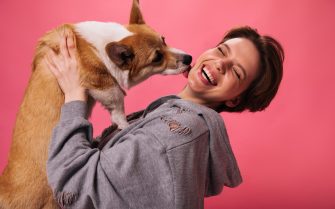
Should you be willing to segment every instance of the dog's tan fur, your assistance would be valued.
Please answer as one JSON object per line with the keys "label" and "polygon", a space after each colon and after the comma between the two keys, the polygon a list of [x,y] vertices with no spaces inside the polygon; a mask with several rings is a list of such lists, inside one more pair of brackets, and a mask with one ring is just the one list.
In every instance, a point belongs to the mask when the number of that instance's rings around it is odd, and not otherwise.
{"label": "dog's tan fur", "polygon": [[[64,102],[64,95],[59,87],[56,79],[46,67],[43,61],[46,51],[51,49],[59,54],[59,43],[64,34],[71,32],[75,35],[78,53],[77,59],[79,64],[81,81],[83,86],[105,97],[104,93],[111,89],[120,87],[117,81],[110,73],[106,67],[94,52],[95,48],[89,43],[77,34],[73,25],[65,24],[55,29],[48,33],[39,41],[34,58],[32,69],[32,74],[17,116],[9,158],[8,164],[0,178],[0,209],[26,209],[59,208],[53,197],[52,192],[48,185],[46,177],[46,164],[48,153],[48,148],[52,130],[59,119],[61,107]],[[154,59],[152,55],[157,48],[161,48],[162,42],[161,37],[144,24],[138,25],[131,24],[126,28],[136,34],[121,41],[124,45],[138,45],[143,43],[143,39],[147,39],[148,43],[153,43],[145,45],[135,53],[141,54],[137,61],[128,66],[135,69],[129,77],[134,78],[129,85],[135,85],[149,76],[147,75],[141,76],[141,72],[136,70],[148,65],[148,60]],[[160,64],[163,68],[176,67],[177,58],[162,50],[166,58]],[[144,23],[142,16],[138,8],[134,7],[134,2],[139,3],[134,0],[130,22]],[[91,96],[89,102],[89,113],[91,112],[94,102]],[[94,99],[99,100],[98,96]]]}
{"label": "dog's tan fur", "polygon": [[[39,42],[33,64],[33,71],[21,105],[17,116],[9,158],[8,164],[0,179],[0,207],[5,208],[57,208],[52,196],[52,193],[48,186],[46,178],[46,172],[47,150],[52,130],[56,123],[59,119],[61,106],[64,102],[64,96],[54,76],[47,70],[42,60],[46,51],[52,48],[57,52],[59,48],[58,44],[62,35],[68,30],[73,31],[73,28],[69,25],[63,25],[49,33]],[[97,62],[98,59],[94,59],[94,54],[92,50],[82,48],[90,45],[83,40],[77,37],[77,44],[80,63],[80,72],[83,83],[88,88],[94,88],[103,89],[115,85],[115,82],[102,63]]]}

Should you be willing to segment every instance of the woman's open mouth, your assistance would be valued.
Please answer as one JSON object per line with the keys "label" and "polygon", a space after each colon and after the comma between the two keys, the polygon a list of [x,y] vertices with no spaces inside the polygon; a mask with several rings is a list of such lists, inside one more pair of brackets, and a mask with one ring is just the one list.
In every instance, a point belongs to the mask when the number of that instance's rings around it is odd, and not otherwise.
{"label": "woman's open mouth", "polygon": [[199,71],[201,78],[201,79],[205,84],[209,84],[215,86],[217,85],[217,82],[214,76],[212,75],[214,74],[211,74],[210,70],[207,69],[206,66],[203,66],[201,70]]}

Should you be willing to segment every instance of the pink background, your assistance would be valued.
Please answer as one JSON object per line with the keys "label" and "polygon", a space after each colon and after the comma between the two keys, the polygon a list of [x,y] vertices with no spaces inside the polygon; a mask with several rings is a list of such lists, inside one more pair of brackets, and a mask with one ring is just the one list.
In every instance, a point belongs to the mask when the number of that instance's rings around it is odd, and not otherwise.
{"label": "pink background", "polygon": [[[187,51],[196,57],[204,50],[215,45],[220,39],[225,31],[231,27],[246,24],[258,28],[260,32],[272,35],[281,41],[286,52],[285,69],[283,81],[278,95],[270,108],[263,112],[254,114],[249,113],[233,114],[223,113],[229,133],[245,182],[236,189],[226,188],[221,195],[206,199],[206,208],[211,209],[227,208],[234,209],[257,209],[262,208],[277,209],[315,209],[328,209],[335,208],[335,126],[334,113],[335,99],[334,94],[335,86],[334,45],[335,31],[335,1],[327,0],[272,1],[264,0],[247,1],[237,0],[226,1],[222,0],[176,0],[164,1],[142,0],[141,5],[146,21],[159,32],[163,34],[169,44]],[[1,97],[0,110],[0,172],[6,164],[16,114],[30,75],[30,65],[37,40],[46,31],[62,23],[89,20],[127,22],[131,0],[98,0],[92,1],[74,0],[70,1],[64,0],[51,1],[35,0],[30,1],[8,0],[0,0],[1,48],[0,54],[1,60],[0,93]],[[162,95],[177,93],[185,84],[185,78],[180,75],[167,77],[156,76],[129,91],[126,100],[126,109],[128,113],[144,107],[152,100]],[[108,114],[97,104],[92,120],[97,135],[108,124]]]}

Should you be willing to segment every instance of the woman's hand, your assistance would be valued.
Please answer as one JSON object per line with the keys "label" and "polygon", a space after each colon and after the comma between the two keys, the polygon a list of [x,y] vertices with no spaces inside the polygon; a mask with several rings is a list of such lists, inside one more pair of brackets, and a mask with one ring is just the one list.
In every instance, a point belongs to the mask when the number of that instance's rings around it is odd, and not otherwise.
{"label": "woman's hand", "polygon": [[70,32],[65,32],[61,40],[60,47],[60,52],[58,55],[52,50],[48,51],[46,58],[44,59],[46,64],[51,71],[57,79],[59,85],[63,92],[65,96],[65,103],[72,101],[78,100],[85,101],[87,100],[87,96],[86,89],[81,86],[80,78],[77,60],[77,50],[74,35]]}

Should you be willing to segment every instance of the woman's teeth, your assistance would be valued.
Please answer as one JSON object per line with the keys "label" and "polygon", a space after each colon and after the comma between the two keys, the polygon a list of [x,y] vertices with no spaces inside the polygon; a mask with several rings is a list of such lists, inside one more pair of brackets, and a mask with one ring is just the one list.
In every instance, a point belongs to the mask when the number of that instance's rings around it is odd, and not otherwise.
{"label": "woman's teeth", "polygon": [[213,77],[208,70],[204,67],[202,70],[202,75],[205,79],[209,81],[210,84],[215,85],[215,82]]}

